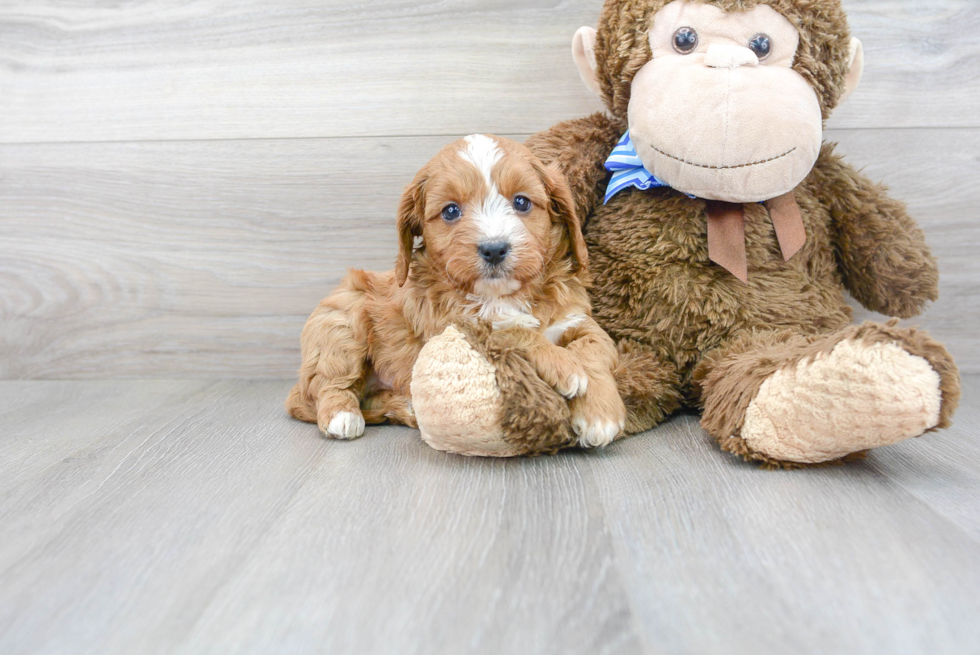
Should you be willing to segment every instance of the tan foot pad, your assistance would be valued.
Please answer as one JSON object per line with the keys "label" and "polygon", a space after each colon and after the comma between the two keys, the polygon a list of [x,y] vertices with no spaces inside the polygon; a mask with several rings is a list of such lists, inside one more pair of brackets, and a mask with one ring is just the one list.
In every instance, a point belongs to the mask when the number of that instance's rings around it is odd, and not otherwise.
{"label": "tan foot pad", "polygon": [[899,442],[922,434],[938,425],[941,405],[940,378],[925,359],[912,355],[895,343],[862,344],[854,341],[842,341],[830,352],[775,373],[764,382],[748,409],[741,436],[753,450],[782,461],[814,464],[835,460],[850,454]]}
{"label": "tan foot pad", "polygon": [[[435,449],[466,455],[500,457],[509,457],[518,454],[503,438],[499,424],[499,411],[501,399],[493,366],[466,341],[461,332],[454,327],[450,327],[440,336],[429,341],[421,352],[413,372],[412,401],[423,440]],[[425,384],[417,384],[414,380],[425,380]]]}

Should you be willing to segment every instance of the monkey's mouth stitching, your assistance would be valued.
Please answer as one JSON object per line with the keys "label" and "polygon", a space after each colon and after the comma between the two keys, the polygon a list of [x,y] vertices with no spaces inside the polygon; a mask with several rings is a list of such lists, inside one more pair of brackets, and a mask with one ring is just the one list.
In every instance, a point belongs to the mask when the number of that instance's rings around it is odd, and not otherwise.
{"label": "monkey's mouth stitching", "polygon": [[795,147],[780,155],[768,159],[755,162],[731,166],[714,166],[694,163],[675,156],[663,151],[653,145],[649,146],[658,153],[663,155],[669,158],[688,165],[700,168],[716,170],[724,170],[745,168],[772,162],[785,157],[793,153],[797,148]]}

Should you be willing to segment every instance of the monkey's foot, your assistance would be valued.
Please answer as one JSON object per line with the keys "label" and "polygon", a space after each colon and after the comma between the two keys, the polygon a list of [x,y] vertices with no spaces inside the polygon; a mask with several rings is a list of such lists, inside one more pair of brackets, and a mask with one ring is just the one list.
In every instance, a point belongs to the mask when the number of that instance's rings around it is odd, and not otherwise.
{"label": "monkey's foot", "polygon": [[443,335],[430,340],[421,351],[413,372],[412,401],[417,421],[423,440],[435,449],[469,456],[502,457],[549,454],[574,445],[576,438],[571,429],[568,402],[539,377],[522,352],[506,344],[507,332],[492,333],[489,328],[449,327]]}
{"label": "monkey's foot", "polygon": [[520,454],[503,438],[499,423],[501,399],[493,366],[467,342],[462,333],[454,327],[449,327],[442,336],[431,340],[422,350],[414,369],[412,387],[412,399],[423,440],[435,449],[464,455],[510,457]]}
{"label": "monkey's foot", "polygon": [[[947,425],[959,398],[959,375],[947,351],[924,333],[900,328],[895,323],[884,326],[869,323],[829,337],[758,343],[722,362],[706,380],[705,426],[717,438],[724,449],[771,464],[805,465],[826,463],[879,447],[895,444]],[[716,419],[727,414],[731,418],[726,435],[716,432],[723,422]],[[735,378],[719,384],[717,377],[727,375]]]}
{"label": "monkey's foot", "polygon": [[865,345],[852,341],[842,341],[828,354],[776,372],[765,381],[747,410],[741,436],[750,448],[775,459],[804,463],[818,463],[835,460],[856,452],[893,444],[921,435],[939,425],[941,402],[940,377],[925,359],[910,354],[894,342]]}

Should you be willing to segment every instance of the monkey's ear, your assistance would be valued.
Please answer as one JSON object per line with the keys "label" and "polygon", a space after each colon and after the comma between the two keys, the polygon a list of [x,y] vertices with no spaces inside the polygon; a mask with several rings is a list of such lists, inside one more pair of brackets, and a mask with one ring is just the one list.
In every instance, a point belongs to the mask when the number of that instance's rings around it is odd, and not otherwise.
{"label": "monkey's ear", "polygon": [[556,167],[549,165],[539,169],[539,173],[545,186],[550,199],[550,205],[549,210],[554,219],[562,223],[568,235],[570,253],[575,264],[574,270],[588,269],[588,253],[572,194],[563,174]]}
{"label": "monkey's ear", "polygon": [[399,241],[399,251],[396,263],[396,280],[399,286],[404,286],[408,278],[414,251],[416,237],[422,236],[424,217],[424,190],[426,179],[421,172],[404,192],[398,209],[397,226]]}
{"label": "monkey's ear", "polygon": [[581,77],[585,84],[594,95],[601,96],[600,88],[596,73],[597,69],[597,61],[595,51],[597,32],[593,27],[582,27],[575,34],[572,47],[573,57]]}
{"label": "monkey's ear", "polygon": [[856,38],[852,38],[850,43],[849,70],[845,78],[845,87],[840,99],[839,104],[844,102],[857,88],[862,77],[864,66],[863,44]]}

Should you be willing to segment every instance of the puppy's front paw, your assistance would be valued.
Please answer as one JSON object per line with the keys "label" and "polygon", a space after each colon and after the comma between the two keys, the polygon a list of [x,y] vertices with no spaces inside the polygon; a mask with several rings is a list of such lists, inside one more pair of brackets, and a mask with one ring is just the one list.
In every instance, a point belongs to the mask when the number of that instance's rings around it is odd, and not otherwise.
{"label": "puppy's front paw", "polygon": [[365,431],[365,418],[359,413],[344,411],[338,413],[331,419],[325,432],[328,437],[344,440],[349,440],[361,437]]}
{"label": "puppy's front paw", "polygon": [[596,448],[610,445],[626,428],[626,407],[619,395],[611,374],[594,377],[588,394],[571,401],[572,429],[579,438],[579,445],[584,448]]}
{"label": "puppy's front paw", "polygon": [[568,400],[586,395],[589,381],[587,376],[583,370],[578,370],[567,376],[564,381],[557,386],[557,391]]}
{"label": "puppy's front paw", "polygon": [[616,422],[599,420],[589,421],[583,418],[573,420],[573,430],[579,438],[579,446],[586,448],[597,448],[606,446],[612,443],[625,426],[625,422],[621,424]]}
{"label": "puppy's front paw", "polygon": [[556,347],[551,347],[542,355],[537,355],[533,363],[540,377],[566,399],[572,399],[584,396],[589,386],[589,380],[584,369],[575,358],[565,351]]}

